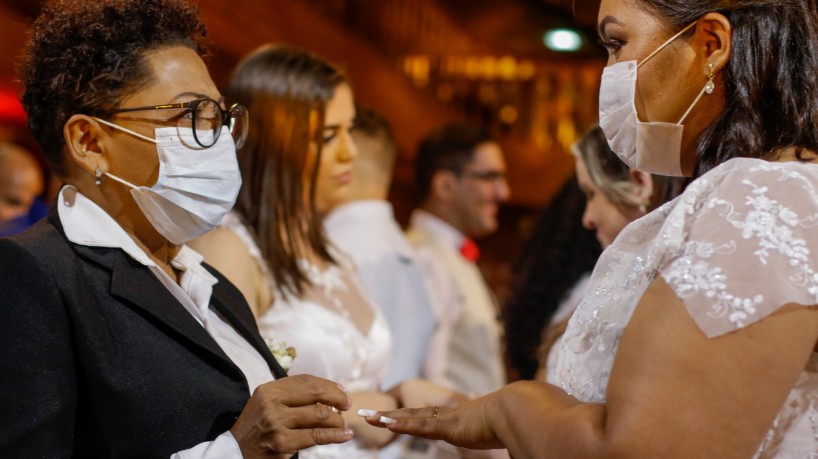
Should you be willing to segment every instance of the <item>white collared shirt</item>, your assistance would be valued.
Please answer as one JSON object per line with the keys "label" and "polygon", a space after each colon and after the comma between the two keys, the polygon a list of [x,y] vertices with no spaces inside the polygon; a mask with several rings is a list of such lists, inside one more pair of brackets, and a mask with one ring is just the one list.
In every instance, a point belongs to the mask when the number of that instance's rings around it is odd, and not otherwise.
{"label": "white collared shirt", "polygon": [[[245,376],[251,393],[260,385],[274,379],[270,369],[263,357],[230,325],[215,311],[209,307],[213,287],[218,281],[202,266],[203,256],[183,244],[170,264],[182,272],[178,284],[145,253],[115,220],[95,203],[84,196],[75,187],[68,185],[60,191],[58,199],[58,213],[68,240],[76,244],[95,247],[119,248],[140,264],[146,266],[194,318],[211,336],[230,359],[235,363]],[[190,449],[174,454],[173,459],[191,459],[242,458],[240,448],[228,430],[212,442],[204,442]]]}

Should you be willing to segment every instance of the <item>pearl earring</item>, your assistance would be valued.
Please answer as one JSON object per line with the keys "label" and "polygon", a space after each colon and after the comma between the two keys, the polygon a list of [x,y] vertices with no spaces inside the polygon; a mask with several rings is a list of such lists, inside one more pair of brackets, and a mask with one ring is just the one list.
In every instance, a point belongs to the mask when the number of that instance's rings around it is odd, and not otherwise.
{"label": "pearl earring", "polygon": [[708,80],[704,88],[705,93],[708,95],[712,95],[715,89],[714,78],[713,64],[708,64],[709,68],[709,71]]}
{"label": "pearl earring", "polygon": [[100,186],[102,182],[102,173],[101,169],[97,167],[95,170],[95,184],[98,186]]}
{"label": "pearl earring", "polygon": [[641,200],[640,204],[638,205],[638,209],[641,214],[646,214],[648,210],[648,207],[650,203],[649,199],[646,198]]}

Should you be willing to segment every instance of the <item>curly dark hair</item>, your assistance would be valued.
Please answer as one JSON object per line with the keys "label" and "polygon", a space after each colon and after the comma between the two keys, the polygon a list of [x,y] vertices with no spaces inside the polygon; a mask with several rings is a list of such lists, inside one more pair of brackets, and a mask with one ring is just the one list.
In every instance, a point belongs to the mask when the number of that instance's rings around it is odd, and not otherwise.
{"label": "curly dark hair", "polygon": [[548,207],[542,210],[530,237],[523,246],[522,254],[514,266],[516,282],[513,292],[503,311],[506,342],[506,358],[515,377],[522,379],[533,379],[539,365],[538,350],[540,346],[543,331],[561,302],[570,292],[572,288],[583,275],[592,271],[601,250],[594,231],[583,228],[581,221],[585,206],[585,198],[574,177],[567,181]]}
{"label": "curly dark hair", "polygon": [[150,83],[153,74],[144,56],[149,52],[168,46],[185,45],[204,55],[203,41],[207,31],[198,17],[198,8],[182,0],[99,0],[78,2],[74,0],[51,0],[46,2],[30,33],[21,70],[21,78],[26,88],[21,101],[28,114],[29,128],[40,145],[49,163],[58,175],[63,176],[67,173],[63,150],[64,143],[63,126],[70,117],[79,113],[96,116],[108,115],[126,96]]}

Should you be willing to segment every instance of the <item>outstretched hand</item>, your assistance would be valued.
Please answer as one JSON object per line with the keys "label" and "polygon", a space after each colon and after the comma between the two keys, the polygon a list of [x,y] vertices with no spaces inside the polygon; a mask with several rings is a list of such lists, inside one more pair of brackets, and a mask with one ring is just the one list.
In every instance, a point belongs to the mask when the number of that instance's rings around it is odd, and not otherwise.
{"label": "outstretched hand", "polygon": [[391,389],[387,392],[398,400],[402,407],[413,408],[435,406],[453,407],[470,400],[469,396],[432,382],[421,379],[406,380]]}
{"label": "outstretched hand", "polygon": [[320,444],[341,443],[348,441],[353,435],[351,429],[347,428],[339,411],[349,410],[352,401],[337,383],[320,378],[307,375],[297,375],[269,382],[258,387],[253,394],[234,425],[230,430],[238,443],[244,458],[289,458],[299,450]]}
{"label": "outstretched hand", "polygon": [[462,404],[454,408],[431,407],[421,408],[407,408],[390,411],[379,412],[375,415],[366,418],[367,422],[373,425],[386,428],[393,432],[431,439],[443,440],[454,445],[474,449],[492,449],[503,448],[491,425],[491,407],[494,402],[495,394],[488,395]]}

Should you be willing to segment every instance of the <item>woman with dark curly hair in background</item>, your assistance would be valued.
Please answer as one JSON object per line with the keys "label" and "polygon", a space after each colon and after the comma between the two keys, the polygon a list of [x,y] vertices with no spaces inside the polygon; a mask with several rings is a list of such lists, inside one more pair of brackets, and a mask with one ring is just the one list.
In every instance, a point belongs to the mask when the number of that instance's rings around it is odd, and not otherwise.
{"label": "woman with dark curly hair in background", "polygon": [[514,267],[516,279],[514,290],[503,311],[506,342],[505,352],[513,379],[533,379],[541,364],[540,351],[544,330],[567,301],[571,302],[573,290],[584,291],[580,286],[590,273],[601,251],[593,232],[582,227],[582,216],[584,209],[585,199],[574,178],[569,178],[548,206],[541,211]]}
{"label": "woman with dark curly hair in background", "polygon": [[344,442],[352,437],[337,411],[350,408],[349,398],[338,384],[310,376],[287,377],[261,339],[249,308],[239,291],[184,243],[213,228],[233,205],[241,183],[235,149],[245,139],[247,115],[242,105],[227,108],[200,58],[205,31],[194,8],[181,0],[101,0],[92,2],[48,1],[34,25],[23,68],[29,125],[57,175],[66,184],[47,218],[19,236],[0,240],[0,349],[0,426],[0,457],[129,457],[220,458],[285,457],[317,443]]}

